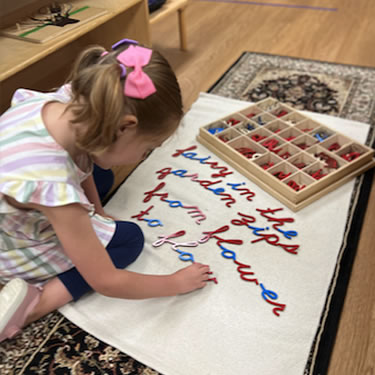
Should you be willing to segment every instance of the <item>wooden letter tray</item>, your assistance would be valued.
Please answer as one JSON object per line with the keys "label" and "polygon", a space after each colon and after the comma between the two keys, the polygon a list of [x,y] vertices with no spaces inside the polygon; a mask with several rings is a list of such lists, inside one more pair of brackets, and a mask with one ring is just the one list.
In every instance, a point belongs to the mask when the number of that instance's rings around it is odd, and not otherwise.
{"label": "wooden letter tray", "polygon": [[241,173],[295,212],[299,210],[358,175],[375,166],[375,162],[373,158],[374,150],[344,135],[337,132],[271,97],[232,114],[200,128],[197,140]]}

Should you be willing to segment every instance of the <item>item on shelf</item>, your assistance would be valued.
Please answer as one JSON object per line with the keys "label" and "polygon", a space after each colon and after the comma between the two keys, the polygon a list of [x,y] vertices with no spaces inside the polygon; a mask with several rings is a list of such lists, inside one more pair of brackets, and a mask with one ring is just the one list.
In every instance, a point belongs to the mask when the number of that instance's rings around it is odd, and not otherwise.
{"label": "item on shelf", "polygon": [[51,5],[41,8],[34,14],[29,17],[21,19],[13,25],[9,27],[0,30],[0,34],[4,36],[36,43],[41,43],[49,41],[59,36],[68,31],[75,30],[83,24],[107,13],[107,10],[86,5],[74,5],[73,1],[72,3],[52,3]]}

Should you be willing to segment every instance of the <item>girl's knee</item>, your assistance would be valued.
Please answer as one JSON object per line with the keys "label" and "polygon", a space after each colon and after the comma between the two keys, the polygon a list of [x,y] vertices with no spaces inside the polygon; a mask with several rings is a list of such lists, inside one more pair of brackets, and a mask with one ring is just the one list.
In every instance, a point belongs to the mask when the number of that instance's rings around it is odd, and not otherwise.
{"label": "girl's knee", "polygon": [[142,230],[139,226],[139,225],[135,223],[131,223],[134,227],[134,233],[135,241],[138,243],[142,251],[144,244],[145,240],[144,235]]}
{"label": "girl's knee", "polygon": [[139,256],[143,249],[145,240],[143,232],[141,228],[135,223],[128,223],[132,225],[132,236],[133,238],[132,245],[134,249],[132,250],[134,253],[135,257],[133,261],[132,262]]}
{"label": "girl's knee", "polygon": [[117,226],[115,235],[111,242],[107,247],[107,250],[117,268],[124,268],[134,262],[138,257],[141,253],[143,249],[145,240],[143,233],[141,229],[136,223],[131,222],[127,222],[119,221],[121,222],[116,222]]}
{"label": "girl's knee", "polygon": [[118,235],[120,240],[124,243],[130,243],[134,246],[138,247],[143,248],[144,242],[145,241],[144,237],[143,232],[139,225],[133,222],[115,222],[117,223],[117,227],[116,236]]}

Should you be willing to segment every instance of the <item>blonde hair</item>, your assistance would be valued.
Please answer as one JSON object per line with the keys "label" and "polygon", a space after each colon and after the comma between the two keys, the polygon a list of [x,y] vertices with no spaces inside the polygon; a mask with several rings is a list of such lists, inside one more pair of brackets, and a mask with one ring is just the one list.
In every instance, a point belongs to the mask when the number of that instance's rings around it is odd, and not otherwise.
{"label": "blonde hair", "polygon": [[[116,140],[116,133],[120,126],[124,115],[129,114],[134,115],[138,121],[138,130],[140,134],[147,136],[158,136],[170,134],[175,130],[183,115],[181,92],[175,75],[166,59],[158,52],[153,50],[149,64],[143,67],[143,71],[150,77],[156,89],[155,93],[144,99],[136,99],[125,96],[124,91],[124,83],[127,77],[121,78],[121,68],[115,57],[130,45],[125,45],[103,56],[104,48],[100,46],[91,47],[81,53],[75,63],[68,81],[71,83],[72,101],[68,108],[72,110],[74,117],[72,124],[85,123],[84,130],[78,130],[77,137],[77,146],[88,152],[102,152]],[[133,69],[126,67],[128,73]]]}

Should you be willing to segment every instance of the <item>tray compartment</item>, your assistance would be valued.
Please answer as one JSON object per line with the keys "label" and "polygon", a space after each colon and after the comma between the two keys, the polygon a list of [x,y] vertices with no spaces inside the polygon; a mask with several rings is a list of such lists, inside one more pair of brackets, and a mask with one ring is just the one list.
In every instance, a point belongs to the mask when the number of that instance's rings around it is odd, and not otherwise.
{"label": "tray compartment", "polygon": [[290,113],[282,118],[282,120],[291,126],[294,126],[305,120],[306,118],[302,115],[297,112],[290,112]]}
{"label": "tray compartment", "polygon": [[255,105],[252,106],[247,108],[239,112],[242,115],[248,119],[252,119],[262,112],[263,112],[263,110],[257,106]]}
{"label": "tray compartment", "polygon": [[331,136],[335,134],[335,132],[331,130],[324,126],[320,126],[312,131],[310,134],[315,138],[321,143],[326,140],[328,140]]}
{"label": "tray compartment", "polygon": [[347,145],[338,151],[337,154],[339,156],[343,159],[350,163],[357,159],[359,159],[363,156],[368,152],[367,148],[357,143],[354,143],[354,142]]}
{"label": "tray compartment", "polygon": [[264,170],[266,170],[275,166],[283,161],[283,160],[273,153],[267,152],[268,153],[264,154],[260,157],[254,160],[254,164],[258,165],[258,166]]}
{"label": "tray compartment", "polygon": [[230,115],[223,119],[223,121],[227,126],[232,127],[240,124],[248,120],[248,119],[237,113]]}
{"label": "tray compartment", "polygon": [[262,146],[272,152],[279,152],[280,149],[281,151],[281,148],[286,142],[281,138],[277,136],[274,135],[262,141],[261,142]]}
{"label": "tray compartment", "polygon": [[260,142],[266,139],[271,136],[272,136],[272,133],[268,130],[264,128],[259,128],[253,131],[248,134],[248,137],[255,142]]}
{"label": "tray compartment", "polygon": [[286,162],[282,162],[267,170],[268,174],[269,173],[277,179],[281,181],[291,176],[297,172],[298,170],[297,168]]}
{"label": "tray compartment", "polygon": [[263,127],[265,128],[276,134],[277,134],[286,129],[288,129],[291,127],[284,122],[280,120],[276,120],[271,122],[270,122],[266,125]]}
{"label": "tray compartment", "polygon": [[266,112],[270,112],[275,109],[278,108],[279,104],[279,102],[275,99],[271,98],[268,98],[256,103],[256,106],[262,110]]}
{"label": "tray compartment", "polygon": [[282,119],[292,112],[291,108],[279,103],[279,105],[274,109],[270,112],[271,114],[277,118]]}
{"label": "tray compartment", "polygon": [[223,121],[218,121],[213,123],[212,123],[204,127],[203,129],[211,135],[215,135],[229,128],[229,126]]}
{"label": "tray compartment", "polygon": [[292,141],[292,144],[298,147],[302,150],[306,150],[307,149],[318,142],[319,141],[315,138],[307,134],[304,134]]}
{"label": "tray compartment", "polygon": [[315,180],[311,177],[302,172],[298,172],[283,180],[283,184],[284,183],[289,187],[296,192],[301,192],[302,190],[307,188],[307,187],[315,182]]}
{"label": "tray compartment", "polygon": [[229,128],[215,135],[219,140],[225,143],[226,143],[242,135],[240,134],[242,133],[238,132],[235,128]]}
{"label": "tray compartment", "polygon": [[285,197],[292,202],[296,202],[296,192],[283,182],[294,175],[298,172],[298,169],[288,163],[284,161],[266,170],[266,174],[268,179],[268,184],[274,188],[277,192],[282,194]]}
{"label": "tray compartment", "polygon": [[315,158],[317,158],[324,163],[325,167],[328,169],[336,169],[336,170],[342,167],[347,165],[347,162],[346,162],[335,155],[329,152],[325,151],[322,151],[315,154],[314,155]]}
{"label": "tray compartment", "polygon": [[273,151],[279,156],[279,157],[285,160],[296,154],[297,154],[301,151],[297,147],[289,143],[285,143],[287,144],[282,145],[281,149]]}
{"label": "tray compartment", "polygon": [[291,127],[289,128],[284,130],[277,134],[279,136],[289,142],[290,142],[294,140],[303,134],[300,130],[293,127]]}
{"label": "tray compartment", "polygon": [[299,169],[303,169],[307,167],[313,163],[316,162],[316,159],[312,156],[307,153],[303,152],[301,152],[291,157],[288,161],[290,163],[294,166]]}
{"label": "tray compartment", "polygon": [[330,152],[320,145],[315,145],[313,146],[307,150],[308,153],[313,156],[316,160],[320,161],[329,169],[338,169],[348,164],[347,162],[339,157],[334,153]]}
{"label": "tray compartment", "polygon": [[252,122],[253,121],[259,126],[264,126],[268,123],[276,119],[274,117],[268,113],[263,112],[258,115],[252,118]]}
{"label": "tray compartment", "polygon": [[235,129],[242,134],[247,134],[252,131],[258,128],[259,127],[257,124],[250,120],[247,120],[233,127]]}
{"label": "tray compartment", "polygon": [[338,151],[343,147],[353,142],[349,138],[340,134],[336,134],[322,142],[321,141],[321,145],[329,151],[334,152]]}
{"label": "tray compartment", "polygon": [[312,177],[313,179],[318,180],[325,178],[331,173],[332,169],[330,169],[326,168],[324,163],[319,161],[314,163],[303,169],[303,172]]}
{"label": "tray compartment", "polygon": [[301,122],[294,126],[303,132],[306,133],[310,134],[312,132],[316,129],[322,126],[321,125],[321,124],[311,119],[306,119],[306,120]]}
{"label": "tray compartment", "polygon": [[237,154],[247,161],[256,159],[265,153],[267,151],[257,143],[253,141],[246,136],[241,136],[227,143],[228,146]]}

